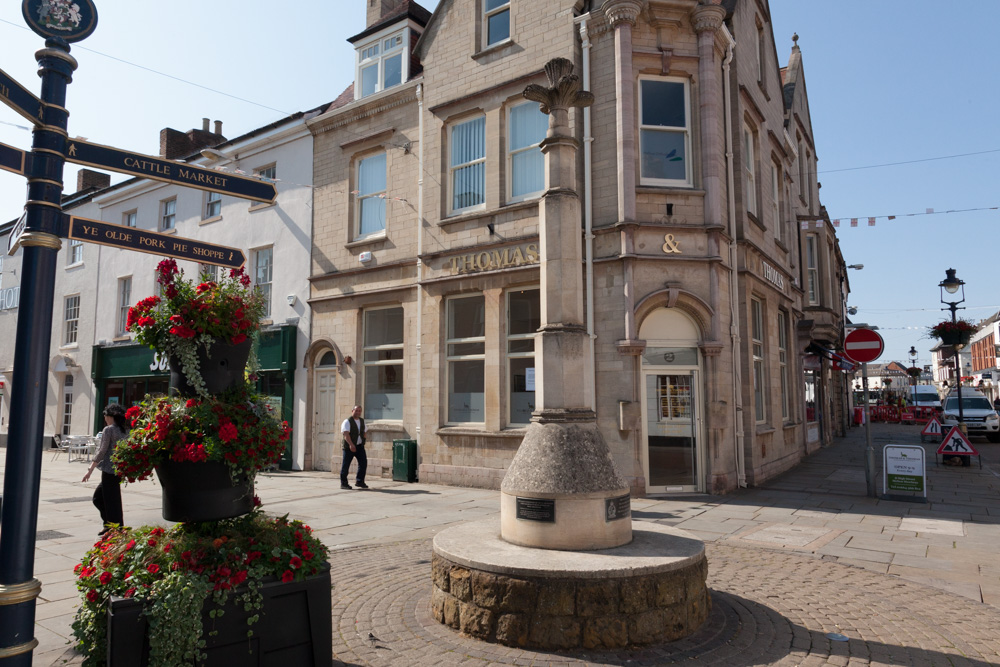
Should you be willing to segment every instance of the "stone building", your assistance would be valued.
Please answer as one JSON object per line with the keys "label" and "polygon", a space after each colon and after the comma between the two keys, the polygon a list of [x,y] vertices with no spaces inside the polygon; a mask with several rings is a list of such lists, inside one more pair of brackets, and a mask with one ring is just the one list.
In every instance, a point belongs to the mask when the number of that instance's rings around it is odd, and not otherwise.
{"label": "stone building", "polygon": [[[368,24],[351,41],[356,47],[355,84],[308,124],[314,135],[315,211],[311,277],[312,342],[302,359],[310,376],[307,412],[315,417],[305,446],[305,463],[324,470],[339,466],[339,422],[359,403],[368,421],[370,470],[389,475],[394,439],[416,439],[421,481],[497,488],[535,410],[535,354],[541,306],[547,299],[582,300],[590,346],[578,359],[581,381],[616,463],[634,493],[724,492],[778,475],[844,428],[848,389],[833,353],[842,338],[847,281],[834,230],[819,199],[815,146],[799,46],[781,69],[765,0],[551,0],[442,0],[433,14],[406,0],[368,0]],[[539,290],[540,196],[547,190],[542,148],[548,117],[522,94],[528,84],[545,84],[544,64],[559,57],[569,59],[596,101],[591,108],[570,110],[569,123],[579,148],[577,166],[584,291]]]}

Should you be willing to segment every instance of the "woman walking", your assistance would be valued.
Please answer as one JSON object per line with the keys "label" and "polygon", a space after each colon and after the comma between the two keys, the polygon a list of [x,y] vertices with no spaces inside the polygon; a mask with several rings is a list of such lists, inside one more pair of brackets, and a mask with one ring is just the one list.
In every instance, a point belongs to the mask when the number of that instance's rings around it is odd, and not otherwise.
{"label": "woman walking", "polygon": [[126,439],[129,431],[125,416],[125,411],[120,404],[115,403],[107,406],[103,412],[106,427],[101,431],[99,448],[89,469],[83,478],[83,483],[88,481],[95,467],[101,470],[101,481],[94,493],[93,502],[100,512],[104,525],[99,534],[102,535],[110,529],[112,524],[123,525],[123,512],[120,488],[120,478],[115,475],[111,458],[119,441]]}

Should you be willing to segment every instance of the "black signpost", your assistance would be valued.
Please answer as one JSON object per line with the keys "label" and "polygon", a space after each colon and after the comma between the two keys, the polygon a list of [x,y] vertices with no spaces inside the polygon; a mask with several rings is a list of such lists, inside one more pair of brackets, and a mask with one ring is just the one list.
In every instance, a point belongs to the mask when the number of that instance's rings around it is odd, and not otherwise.
{"label": "black signpost", "polygon": [[61,235],[68,238],[158,255],[190,260],[202,263],[237,269],[245,265],[245,255],[240,249],[207,243],[191,239],[181,238],[171,234],[163,234],[75,216],[64,215],[67,230]]}
{"label": "black signpost", "polygon": [[67,138],[66,91],[78,62],[70,55],[70,44],[86,37],[96,28],[97,12],[92,1],[22,0],[22,13],[31,30],[46,38],[45,47],[36,52],[41,82],[40,99],[0,70],[0,100],[34,124],[31,154],[0,144],[0,163],[3,169],[27,176],[28,194],[24,216],[11,235],[8,251],[23,250],[21,273],[21,304],[16,330],[14,364],[0,534],[0,666],[31,666],[32,652],[39,642],[34,638],[35,604],[42,584],[33,576],[42,453],[45,445],[43,432],[57,256],[64,237],[236,268],[244,264],[243,252],[235,249],[64,215],[61,208],[63,173],[65,160],[263,202],[273,202],[276,193],[272,184]]}

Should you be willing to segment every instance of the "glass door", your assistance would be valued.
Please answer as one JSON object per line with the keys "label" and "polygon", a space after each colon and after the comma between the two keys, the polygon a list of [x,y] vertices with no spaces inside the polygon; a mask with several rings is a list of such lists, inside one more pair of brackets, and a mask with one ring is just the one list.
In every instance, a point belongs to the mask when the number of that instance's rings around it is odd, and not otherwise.
{"label": "glass door", "polygon": [[698,440],[699,424],[698,413],[698,382],[696,370],[665,370],[644,373],[644,386],[643,419],[645,427],[644,465],[647,476],[647,492],[654,493],[689,492],[699,491],[700,469]]}

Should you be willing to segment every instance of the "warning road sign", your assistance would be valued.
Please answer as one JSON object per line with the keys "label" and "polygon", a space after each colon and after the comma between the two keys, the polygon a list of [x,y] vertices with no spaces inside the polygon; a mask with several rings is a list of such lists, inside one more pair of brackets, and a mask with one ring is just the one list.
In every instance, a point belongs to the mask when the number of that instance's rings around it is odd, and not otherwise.
{"label": "warning road sign", "polygon": [[921,432],[922,437],[923,436],[927,435],[940,437],[943,433],[942,425],[941,424],[936,417],[931,417]]}
{"label": "warning road sign", "polygon": [[946,435],[936,453],[954,456],[979,456],[979,452],[976,450],[967,437],[956,425]]}

